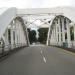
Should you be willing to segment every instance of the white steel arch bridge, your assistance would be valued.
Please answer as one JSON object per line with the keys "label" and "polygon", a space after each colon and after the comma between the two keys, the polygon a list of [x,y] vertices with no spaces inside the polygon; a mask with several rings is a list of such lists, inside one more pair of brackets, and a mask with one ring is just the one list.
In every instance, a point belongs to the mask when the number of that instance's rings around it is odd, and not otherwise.
{"label": "white steel arch bridge", "polygon": [[[26,9],[8,8],[1,8],[0,11],[0,75],[9,75],[13,74],[14,75],[75,75],[75,53],[73,53],[57,47],[54,47],[54,46],[58,46],[68,48],[75,51],[75,50],[71,48],[75,48],[75,8],[71,7],[59,7],[55,8],[42,8],[30,9]],[[47,45],[49,46],[39,45],[32,45],[32,47],[29,43],[27,28],[27,26],[31,24],[35,24],[36,19],[37,20],[41,20],[39,21],[43,22],[42,25],[45,24],[45,28],[46,26],[49,28],[47,38]],[[31,47],[24,48],[22,48],[26,46],[30,46]],[[33,19],[33,22],[28,21],[31,19]],[[11,56],[9,57],[8,56],[10,55],[11,52]],[[15,52],[17,50],[19,51]],[[6,56],[6,53],[8,55]],[[51,44],[52,46],[50,46]],[[20,52],[19,50],[20,49]]]}
{"label": "white steel arch bridge", "polygon": [[[14,44],[16,45],[19,44],[23,44],[23,46],[25,46],[29,45],[28,35],[27,31],[27,27],[26,27],[28,22],[27,19],[32,19],[30,18],[34,19],[34,21],[38,19],[46,22],[46,24],[48,24],[49,28],[47,40],[47,45],[61,46],[72,47],[72,49],[75,45],[75,8],[71,7],[58,7],[56,8],[45,8],[29,9],[25,9],[9,8],[1,8],[0,11],[1,11],[0,14],[0,35],[1,41],[3,41],[5,45],[11,45],[9,44],[13,45],[10,47],[13,49],[15,47]],[[47,23],[48,22],[43,19],[49,19],[50,21],[50,23]]]}

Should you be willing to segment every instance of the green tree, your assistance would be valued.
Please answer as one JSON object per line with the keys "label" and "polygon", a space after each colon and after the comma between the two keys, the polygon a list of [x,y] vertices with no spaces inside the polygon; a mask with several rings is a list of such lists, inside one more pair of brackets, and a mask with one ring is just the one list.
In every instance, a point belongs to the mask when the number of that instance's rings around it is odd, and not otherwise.
{"label": "green tree", "polygon": [[37,31],[33,30],[28,29],[29,35],[28,34],[30,43],[31,45],[32,43],[37,41],[36,36],[36,32]]}
{"label": "green tree", "polygon": [[41,43],[45,44],[47,40],[48,28],[40,28],[39,30],[38,28],[39,36],[38,41]]}

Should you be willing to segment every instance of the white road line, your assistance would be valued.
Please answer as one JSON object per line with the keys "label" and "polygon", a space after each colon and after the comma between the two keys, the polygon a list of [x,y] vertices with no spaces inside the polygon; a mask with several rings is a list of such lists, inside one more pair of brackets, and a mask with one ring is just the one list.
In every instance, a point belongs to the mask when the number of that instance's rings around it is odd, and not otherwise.
{"label": "white road line", "polygon": [[41,49],[41,53],[42,55],[42,51]]}
{"label": "white road line", "polygon": [[40,47],[40,49],[41,49],[41,48]]}
{"label": "white road line", "polygon": [[41,49],[41,55],[42,53],[44,63],[46,63],[46,59],[43,55],[43,51]]}
{"label": "white road line", "polygon": [[46,59],[47,58],[43,57],[44,62],[46,63]]}

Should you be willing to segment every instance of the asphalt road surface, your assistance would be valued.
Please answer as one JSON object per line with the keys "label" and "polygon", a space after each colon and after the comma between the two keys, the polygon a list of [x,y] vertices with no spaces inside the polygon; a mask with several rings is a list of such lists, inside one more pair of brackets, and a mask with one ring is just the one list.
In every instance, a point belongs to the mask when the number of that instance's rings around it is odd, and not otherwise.
{"label": "asphalt road surface", "polygon": [[75,54],[64,50],[59,48],[53,47],[43,46],[44,45],[40,46],[33,46],[26,48],[22,49],[19,51],[11,55],[11,56],[4,60],[0,62],[0,75],[75,75]]}

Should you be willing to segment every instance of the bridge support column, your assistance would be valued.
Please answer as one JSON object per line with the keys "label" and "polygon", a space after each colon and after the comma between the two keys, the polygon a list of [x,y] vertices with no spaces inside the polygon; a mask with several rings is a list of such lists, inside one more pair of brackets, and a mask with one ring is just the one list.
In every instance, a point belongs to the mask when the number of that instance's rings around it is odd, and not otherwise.
{"label": "bridge support column", "polygon": [[67,38],[68,48],[72,47],[71,46],[71,42],[70,33],[69,21],[70,20],[66,19],[66,23],[67,29]]}
{"label": "bridge support column", "polygon": [[53,45],[54,38],[53,35],[53,31],[52,29],[52,34],[51,38],[52,44]]}
{"label": "bridge support column", "polygon": [[11,38],[11,47],[13,50],[14,46],[14,40],[13,36],[14,38],[13,33],[13,24],[11,27],[11,31],[10,29],[11,33],[11,36],[10,34]]}
{"label": "bridge support column", "polygon": [[54,28],[54,45],[56,45],[56,34],[55,25]]}
{"label": "bridge support column", "polygon": [[8,45],[9,44],[8,37],[8,29],[6,29],[5,36],[5,45]]}
{"label": "bridge support column", "polygon": [[58,45],[58,29],[57,22],[55,28],[56,26],[56,45]]}
{"label": "bridge support column", "polygon": [[59,29],[59,46],[61,46],[61,31],[60,22],[60,18],[58,19]]}
{"label": "bridge support column", "polygon": [[65,33],[64,22],[64,18],[62,18],[62,33],[63,43],[65,43]]}
{"label": "bridge support column", "polygon": [[53,44],[54,46],[56,41],[55,34],[55,26],[53,29]]}
{"label": "bridge support column", "polygon": [[15,39],[16,49],[18,46],[18,40],[17,29],[17,23],[15,21]]}

